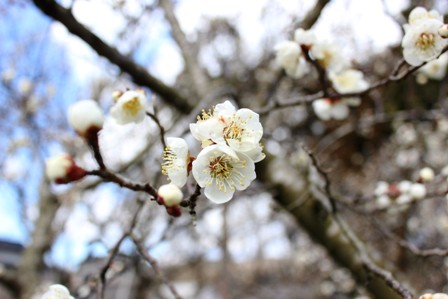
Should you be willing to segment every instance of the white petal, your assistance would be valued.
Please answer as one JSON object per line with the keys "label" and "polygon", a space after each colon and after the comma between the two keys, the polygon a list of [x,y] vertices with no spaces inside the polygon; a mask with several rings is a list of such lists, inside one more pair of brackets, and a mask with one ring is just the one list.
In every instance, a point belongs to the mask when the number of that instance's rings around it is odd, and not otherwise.
{"label": "white petal", "polygon": [[218,104],[215,107],[213,111],[217,116],[227,115],[235,113],[236,109],[235,106],[229,101],[227,99],[224,103]]}
{"label": "white petal", "polygon": [[213,182],[212,184],[205,187],[204,194],[208,199],[215,203],[219,204],[227,202],[232,198],[235,191],[233,188],[233,190],[229,188],[224,192],[220,190],[217,184]]}
{"label": "white petal", "polygon": [[331,113],[334,119],[338,120],[342,120],[348,117],[349,113],[349,109],[347,105],[344,104],[346,103],[339,102],[341,103],[337,103],[333,104],[331,111]]}
{"label": "white petal", "polygon": [[329,120],[331,117],[331,104],[328,100],[324,99],[321,99],[314,101],[312,104],[313,109],[315,113],[320,119],[325,120]]}
{"label": "white petal", "polygon": [[245,163],[244,167],[235,167],[243,176],[241,183],[242,184],[235,184],[235,188],[238,190],[245,190],[256,177],[255,168],[254,162],[247,156],[241,153],[238,153],[238,158],[239,156],[240,160],[245,161]]}

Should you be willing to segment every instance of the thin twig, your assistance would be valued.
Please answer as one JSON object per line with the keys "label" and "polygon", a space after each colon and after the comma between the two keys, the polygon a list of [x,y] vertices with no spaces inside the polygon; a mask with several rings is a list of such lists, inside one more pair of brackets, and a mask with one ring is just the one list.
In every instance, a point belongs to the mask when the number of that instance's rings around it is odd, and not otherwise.
{"label": "thin twig", "polygon": [[150,195],[155,198],[157,197],[157,191],[149,184],[143,184],[133,183],[122,178],[106,169],[101,170],[101,169],[97,170],[92,170],[87,172],[88,175],[94,175],[100,177],[104,180],[108,182],[113,182],[117,184],[121,187],[122,187],[135,191],[139,191],[144,192]]}
{"label": "thin twig", "polygon": [[118,255],[119,249],[126,238],[128,238],[134,229],[138,222],[138,219],[141,213],[144,201],[140,200],[136,211],[133,216],[130,224],[128,229],[124,232],[120,239],[119,239],[111,250],[108,258],[105,265],[102,268],[99,275],[99,285],[97,289],[97,297],[100,299],[104,298],[105,289],[107,281],[106,275],[112,264],[117,255]]}
{"label": "thin twig", "polygon": [[148,116],[155,122],[158,127],[160,131],[160,136],[161,142],[163,146],[163,148],[166,148],[165,134],[165,130],[160,121],[156,115],[155,113],[146,112],[147,116]]}
{"label": "thin twig", "polygon": [[345,236],[356,250],[361,261],[366,270],[367,271],[384,280],[385,282],[390,288],[404,299],[412,299],[412,293],[393,277],[392,273],[389,272],[375,264],[368,255],[366,250],[361,242],[346,224],[340,217],[336,210],[336,201],[331,192],[331,182],[326,172],[321,167],[318,160],[311,151],[304,148],[308,154],[314,167],[315,167],[324,180],[324,191],[332,206],[333,218],[336,222]]}
{"label": "thin twig", "polygon": [[134,235],[136,234],[131,233],[130,236],[136,246],[139,253],[147,263],[148,262],[155,272],[157,276],[169,289],[173,296],[177,299],[182,299],[182,298],[177,291],[170,281],[168,280],[160,268],[157,261],[148,253],[146,249],[141,242],[141,240]]}

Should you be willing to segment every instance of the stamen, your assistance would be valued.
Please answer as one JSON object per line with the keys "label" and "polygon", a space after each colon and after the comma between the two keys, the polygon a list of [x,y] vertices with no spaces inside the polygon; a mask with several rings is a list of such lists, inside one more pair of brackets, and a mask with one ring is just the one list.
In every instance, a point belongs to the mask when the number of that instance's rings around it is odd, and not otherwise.
{"label": "stamen", "polygon": [[421,49],[424,50],[434,47],[435,43],[435,38],[434,34],[428,33],[422,33],[419,37],[416,43],[416,46]]}
{"label": "stamen", "polygon": [[129,113],[134,116],[142,109],[142,106],[138,98],[135,97],[130,100],[124,103],[123,105],[123,109]]}

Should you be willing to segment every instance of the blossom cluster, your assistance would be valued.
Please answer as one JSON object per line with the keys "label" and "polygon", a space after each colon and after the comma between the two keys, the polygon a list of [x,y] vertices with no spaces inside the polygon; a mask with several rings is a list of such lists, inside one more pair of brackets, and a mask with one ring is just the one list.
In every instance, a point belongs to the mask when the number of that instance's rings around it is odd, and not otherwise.
{"label": "blossom cluster", "polygon": [[74,299],[74,297],[70,295],[70,293],[68,289],[64,286],[59,284],[55,284],[50,286],[48,291],[42,295],[43,296],[39,299]]}
{"label": "blossom cluster", "polygon": [[[300,79],[311,71],[311,66],[309,60],[311,60],[318,64],[326,73],[335,91],[340,94],[353,93],[357,93],[365,91],[369,86],[368,82],[364,78],[363,73],[350,67],[351,63],[348,59],[336,45],[324,40],[320,40],[317,35],[313,31],[300,28],[295,31],[294,41],[284,41],[276,46],[276,62],[285,70],[286,74],[295,79]],[[320,119],[325,120],[335,119],[340,120],[347,118],[349,114],[349,107],[360,106],[360,97],[342,97],[319,99],[313,102],[313,109],[315,113]]]}
{"label": "blossom cluster", "polygon": [[[74,103],[69,108],[67,114],[67,118],[70,125],[78,135],[86,139],[91,144],[98,144],[98,133],[103,128],[105,116],[103,111],[96,100],[90,99],[85,99]],[[115,121],[119,124],[139,123],[143,120],[146,113],[147,101],[145,94],[142,90],[130,90],[123,92],[114,92],[115,103],[111,109],[110,114]],[[46,174],[49,180],[59,184],[69,183],[81,179],[86,175],[86,171],[77,165],[69,154],[63,153],[49,158],[46,162]]]}
{"label": "blossom cluster", "polygon": [[[180,189],[186,184],[190,171],[200,187],[205,188],[204,195],[215,203],[223,203],[230,200],[236,190],[245,190],[256,177],[254,164],[265,158],[260,141],[263,134],[263,129],[258,114],[249,109],[238,109],[229,101],[225,101],[206,113],[205,109],[195,123],[190,124],[191,135],[200,142],[202,149],[196,158],[191,157],[187,143],[183,138],[167,137],[163,158],[162,171],[172,183],[161,186],[158,190],[156,199],[158,203],[165,206],[169,214],[175,216],[180,215],[180,204],[184,195]],[[82,100],[72,105],[68,111],[68,121],[78,135],[86,139],[91,146],[98,146],[98,134],[104,123],[104,114],[96,101],[92,100]],[[118,92],[114,94],[115,104],[111,109],[110,114],[118,124],[136,123],[141,122],[146,114],[147,100],[143,92],[130,90],[125,92]],[[69,154],[62,154],[49,158],[46,162],[46,173],[48,178],[55,183],[69,183],[85,177],[89,172],[77,165]]]}
{"label": "blossom cluster", "polygon": [[408,23],[403,25],[405,33],[402,42],[403,52],[403,56],[407,63],[413,66],[418,66],[425,62],[431,61],[437,58],[448,44],[446,27],[443,22],[443,16],[435,10],[428,11],[422,7],[415,7],[410,13],[408,19]]}
{"label": "blossom cluster", "polygon": [[259,115],[251,110],[245,108],[237,110],[229,100],[217,105],[208,112],[204,110],[195,123],[190,124],[190,130],[193,137],[201,143],[202,149],[196,158],[191,157],[186,140],[169,136],[163,158],[162,172],[167,175],[171,183],[181,188],[186,184],[190,171],[199,186],[205,188],[204,193],[207,198],[216,203],[224,203],[230,200],[236,190],[245,190],[256,177],[254,164],[262,160],[264,156],[260,142],[263,134],[263,129],[259,119]]}
{"label": "blossom cluster", "polygon": [[435,176],[434,172],[430,167],[426,167],[420,170],[419,175],[417,182],[413,182],[406,180],[401,181],[397,183],[389,183],[382,181],[378,182],[376,188],[374,192],[376,199],[376,205],[378,209],[386,208],[394,204],[402,205],[407,204],[413,201],[420,200],[426,197],[427,191],[426,187],[423,183],[429,182],[433,180]]}

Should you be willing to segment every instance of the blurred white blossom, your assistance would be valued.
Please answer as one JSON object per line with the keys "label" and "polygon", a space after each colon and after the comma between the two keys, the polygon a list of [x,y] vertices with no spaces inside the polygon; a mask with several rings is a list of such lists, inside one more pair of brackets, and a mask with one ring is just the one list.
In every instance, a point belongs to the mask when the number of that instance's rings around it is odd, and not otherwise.
{"label": "blurred white blossom", "polygon": [[130,90],[123,93],[117,100],[114,106],[112,107],[110,112],[112,117],[115,119],[118,124],[127,124],[132,122],[137,123],[141,122],[145,118],[148,101],[146,96],[143,90]]}
{"label": "blurred white blossom", "polygon": [[69,123],[78,134],[85,137],[88,134],[89,130],[98,130],[102,129],[104,122],[104,115],[102,110],[96,101],[89,99],[76,102],[69,107],[67,115]]}
{"label": "blurred white blossom", "polygon": [[55,284],[50,286],[48,291],[42,295],[41,299],[75,299],[70,294],[69,290],[64,286],[59,284]]}

